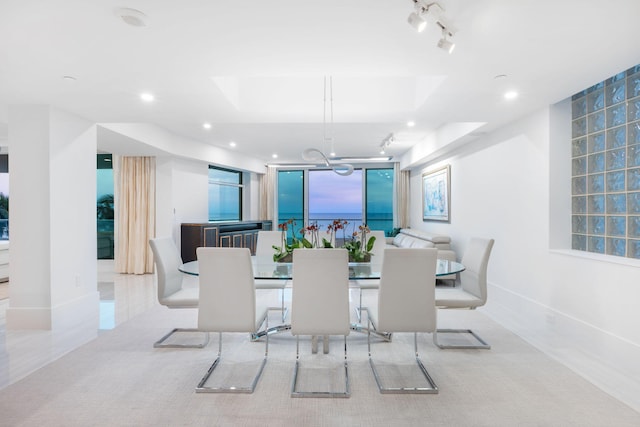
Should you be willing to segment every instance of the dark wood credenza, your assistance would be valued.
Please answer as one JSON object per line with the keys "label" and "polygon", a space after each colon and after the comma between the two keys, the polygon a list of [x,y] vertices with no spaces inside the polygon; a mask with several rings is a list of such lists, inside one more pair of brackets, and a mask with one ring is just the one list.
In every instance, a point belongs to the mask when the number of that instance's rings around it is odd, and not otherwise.
{"label": "dark wood credenza", "polygon": [[218,222],[196,223],[181,223],[181,256],[184,263],[196,260],[196,247],[248,247],[253,255],[255,254],[257,235],[260,230],[272,230],[272,221],[242,221],[238,222]]}

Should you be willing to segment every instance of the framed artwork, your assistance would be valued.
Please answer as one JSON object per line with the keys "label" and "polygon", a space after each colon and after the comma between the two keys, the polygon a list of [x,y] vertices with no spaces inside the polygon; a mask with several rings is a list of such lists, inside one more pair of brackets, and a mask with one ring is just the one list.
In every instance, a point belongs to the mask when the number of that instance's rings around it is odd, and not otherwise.
{"label": "framed artwork", "polygon": [[422,178],[422,192],[423,214],[423,221],[450,221],[450,165],[436,170],[423,173]]}

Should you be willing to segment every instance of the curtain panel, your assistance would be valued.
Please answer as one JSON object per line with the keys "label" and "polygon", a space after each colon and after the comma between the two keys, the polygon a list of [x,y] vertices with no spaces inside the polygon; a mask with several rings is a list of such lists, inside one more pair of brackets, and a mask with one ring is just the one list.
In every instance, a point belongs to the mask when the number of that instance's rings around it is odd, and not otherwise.
{"label": "curtain panel", "polygon": [[398,178],[398,192],[397,196],[398,208],[398,228],[408,228],[410,225],[409,212],[410,214],[410,171],[402,170],[397,174]]}
{"label": "curtain panel", "polygon": [[260,176],[260,220],[273,220],[274,214],[275,184],[277,170],[272,167],[267,167],[267,172]]}
{"label": "curtain panel", "polygon": [[115,181],[115,200],[117,216],[115,262],[115,270],[120,273],[137,274],[152,273],[154,262],[151,250],[148,243],[151,238],[155,237],[155,157],[120,157],[117,162],[117,170],[114,170]]}

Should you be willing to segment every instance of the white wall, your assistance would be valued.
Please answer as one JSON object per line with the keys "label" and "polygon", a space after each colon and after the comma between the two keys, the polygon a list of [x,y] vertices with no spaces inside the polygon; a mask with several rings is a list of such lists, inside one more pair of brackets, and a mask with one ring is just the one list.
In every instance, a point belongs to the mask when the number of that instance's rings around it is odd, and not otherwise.
{"label": "white wall", "polygon": [[[11,148],[11,223],[10,304],[7,310],[7,326],[12,329],[23,329],[27,328],[64,330],[71,326],[81,325],[91,330],[94,338],[98,325],[98,308],[95,211],[96,189],[95,181],[96,129],[92,123],[70,114],[42,105],[11,106],[9,114],[9,144]],[[91,334],[80,339],[91,339]]]}
{"label": "white wall", "polygon": [[[157,156],[156,164],[156,236],[172,236],[179,247],[180,245],[180,224],[185,223],[202,223],[208,221],[208,162],[165,156]],[[244,181],[243,218],[248,221],[259,219],[259,179],[257,174],[246,172]]]}
{"label": "white wall", "polygon": [[[495,244],[489,264],[489,300],[483,311],[508,328],[620,399],[640,411],[640,319],[640,311],[637,307],[640,296],[640,261],[589,254],[568,250],[569,234],[570,191],[569,132],[570,117],[566,102],[533,114],[474,142],[462,151],[439,163],[411,170],[411,227],[449,234],[459,258],[464,251],[467,239],[474,236],[495,238]],[[421,221],[421,173],[443,164],[451,164],[451,224]]]}

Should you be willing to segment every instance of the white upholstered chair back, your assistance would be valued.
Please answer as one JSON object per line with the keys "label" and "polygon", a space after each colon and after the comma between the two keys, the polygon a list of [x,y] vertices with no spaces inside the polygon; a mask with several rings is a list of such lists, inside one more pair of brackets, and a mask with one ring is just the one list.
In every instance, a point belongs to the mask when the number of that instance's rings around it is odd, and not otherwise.
{"label": "white upholstered chair back", "polygon": [[[199,291],[197,286],[183,287],[186,275],[177,269],[183,264],[178,249],[170,237],[149,239],[149,244],[152,250],[156,267],[158,302],[166,307],[174,309],[194,309],[198,307]],[[209,334],[205,334],[204,342],[196,344],[182,344],[173,342],[168,338],[177,332],[193,332],[198,330],[192,328],[175,328],[155,343],[154,348],[203,348],[208,344]],[[195,276],[190,277],[195,280]]]}
{"label": "white upholstered chair back", "polygon": [[475,238],[471,238],[466,249],[461,262],[465,267],[464,271],[460,273],[460,278],[462,289],[480,299],[482,304],[486,303],[487,297],[487,270],[490,254],[494,243],[494,239]]}
{"label": "white upholstered chair back", "polygon": [[292,290],[291,331],[293,335],[349,335],[350,329],[348,282],[348,252],[344,249],[296,249],[293,253],[293,279]]}
{"label": "white upholstered chair back", "polygon": [[200,303],[198,313],[198,329],[214,332],[252,332],[256,330],[256,306],[255,291],[250,250],[246,248],[200,247],[196,249],[199,266],[200,292]]}
{"label": "white upholstered chair back", "polygon": [[386,239],[384,231],[380,230],[372,230],[368,235],[368,237],[374,236],[376,239],[373,247],[371,252],[373,256],[379,257],[383,257],[385,249],[386,243]]}
{"label": "white upholstered chair back", "polygon": [[178,269],[182,263],[181,255],[171,237],[163,237],[161,238],[150,239],[149,243],[153,253],[156,266],[157,279],[158,285],[158,299],[161,304],[166,305],[170,305],[170,301],[167,300],[171,295],[181,290],[184,275]]}
{"label": "white upholstered chair back", "polygon": [[258,232],[256,247],[256,256],[265,257],[271,257],[275,252],[273,248],[274,245],[278,247],[282,245],[282,231],[269,231],[263,230]]}
{"label": "white upholstered chair back", "polygon": [[437,248],[416,248],[406,249],[385,249],[382,267],[378,298],[377,329],[388,332],[433,332],[436,328],[435,287],[435,276],[437,260]]}

